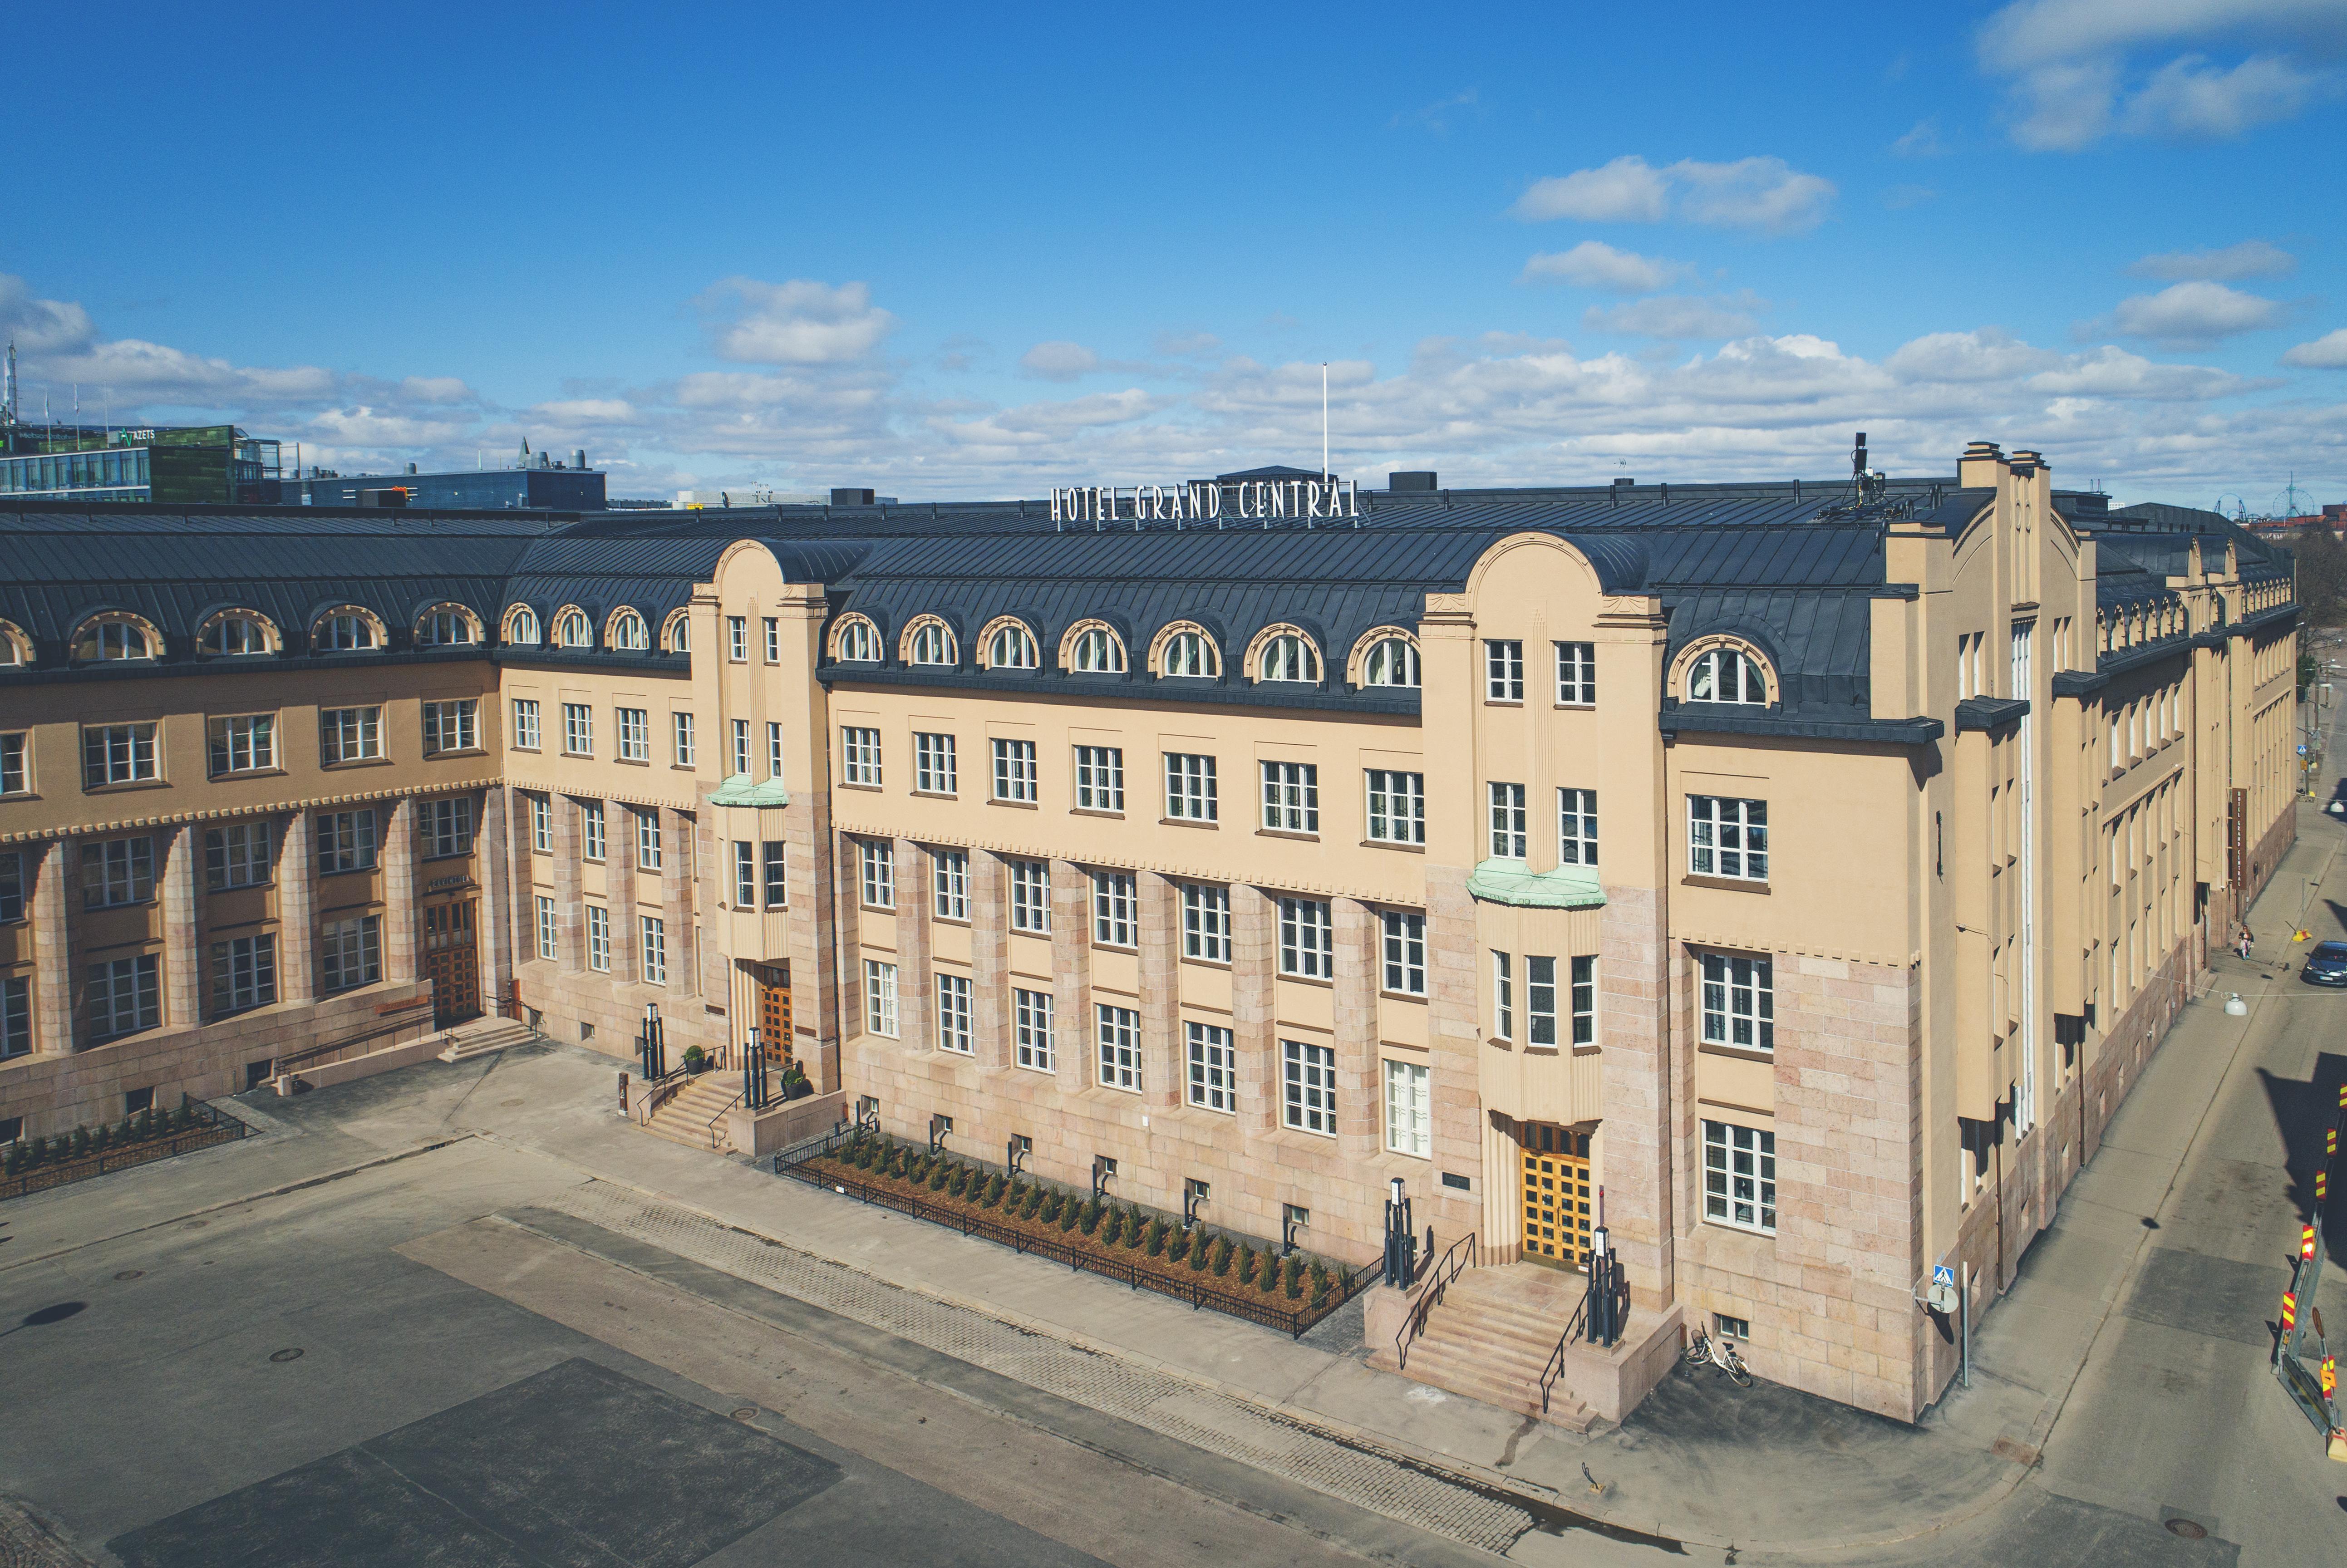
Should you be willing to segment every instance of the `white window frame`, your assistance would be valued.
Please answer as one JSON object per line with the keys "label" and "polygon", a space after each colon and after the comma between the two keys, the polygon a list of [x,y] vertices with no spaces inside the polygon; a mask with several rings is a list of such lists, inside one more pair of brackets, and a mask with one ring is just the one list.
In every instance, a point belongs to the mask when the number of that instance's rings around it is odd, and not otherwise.
{"label": "white window frame", "polygon": [[1571,1043],[1577,1048],[1595,1046],[1597,1004],[1596,985],[1596,959],[1594,955],[1575,955],[1570,958],[1570,981]]}
{"label": "white window frame", "polygon": [[1491,950],[1492,962],[1494,1039],[1512,1041],[1514,1038],[1515,1012],[1513,954],[1501,950]]}
{"label": "white window frame", "polygon": [[1424,774],[1382,769],[1365,770],[1367,837],[1372,842],[1423,845],[1426,841]]}
{"label": "white window frame", "polygon": [[750,728],[748,720],[735,719],[731,722],[733,775],[745,778],[749,777],[751,762]]}
{"label": "white window frame", "polygon": [[275,1003],[277,995],[275,934],[264,932],[228,938],[210,944],[210,991],[208,1017],[217,1019]]}
{"label": "white window frame", "polygon": [[1232,928],[1229,888],[1223,886],[1184,881],[1182,888],[1184,958],[1226,964],[1231,961]]}
{"label": "white window frame", "polygon": [[1558,791],[1559,864],[1593,866],[1598,865],[1598,835],[1597,795],[1594,790],[1560,787]]}
{"label": "white window frame", "polygon": [[665,925],[663,917],[640,916],[639,966],[642,983],[651,985],[666,985]]}
{"label": "white window frame", "polygon": [[1104,1087],[1138,1093],[1142,1089],[1142,1073],[1139,1010],[1100,1002],[1096,1007],[1099,1081]]}
{"label": "white window frame", "polygon": [[747,618],[739,614],[726,617],[727,625],[729,662],[744,663],[748,661]]}
{"label": "white window frame", "polygon": [[893,1040],[899,1037],[898,972],[896,963],[866,958],[865,963],[866,1033]]}
{"label": "white window frame", "polygon": [[781,637],[779,617],[764,617],[764,661],[770,665],[778,665],[781,661]]}
{"label": "white window frame", "polygon": [[1122,747],[1080,745],[1074,748],[1077,810],[1121,814],[1124,811],[1124,775]]}
{"label": "white window frame", "polygon": [[1525,980],[1526,1044],[1532,1047],[1556,1047],[1559,1042],[1558,989],[1555,957],[1544,955],[1525,955]]}
{"label": "white window frame", "polygon": [[1319,829],[1317,793],[1317,767],[1316,764],[1261,761],[1263,827],[1269,831],[1317,835]]}
{"label": "white window frame", "polygon": [[27,765],[28,732],[18,731],[0,734],[0,796],[30,793],[29,769]]}
{"label": "white window frame", "polygon": [[755,845],[751,841],[736,840],[733,842],[733,852],[734,880],[733,899],[734,907],[739,909],[751,909],[758,907],[758,871]]}
{"label": "white window frame", "polygon": [[158,723],[152,722],[88,726],[82,731],[85,788],[156,780],[159,776]]}
{"label": "white window frame", "polygon": [[646,811],[630,808],[636,823],[636,866],[639,870],[659,871],[662,868],[663,852],[661,824],[657,810]]}
{"label": "white window frame", "polygon": [[847,784],[877,787],[882,784],[882,756],[880,731],[876,727],[843,726],[841,730],[844,779]]}
{"label": "white window frame", "polygon": [[602,863],[608,859],[607,822],[604,804],[600,801],[580,802],[580,813],[582,845],[582,859]]}
{"label": "white window frame", "polygon": [[1050,863],[1041,860],[1014,859],[1008,864],[1010,929],[1032,935],[1050,935],[1051,927]]}
{"label": "white window frame", "polygon": [[880,839],[858,838],[859,889],[863,907],[878,910],[895,910],[894,842]]}
{"label": "white window frame", "polygon": [[534,751],[542,750],[540,702],[536,699],[514,698],[512,702],[514,749]]}
{"label": "white window frame", "polygon": [[1686,797],[1688,813],[1687,874],[1762,883],[1768,879],[1768,804],[1765,800],[1691,794]]}
{"label": "white window frame", "polygon": [[1595,705],[1594,643],[1591,642],[1558,641],[1554,643],[1556,661],[1556,702],[1559,706],[1589,707]]}
{"label": "white window frame", "polygon": [[157,867],[152,836],[140,835],[100,840],[83,840],[78,849],[85,910],[94,910],[149,902],[154,900]]}
{"label": "white window frame", "polygon": [[87,967],[84,996],[89,1038],[93,1042],[115,1039],[159,1027],[161,1020],[159,957],[156,954],[145,953],[92,963]]}
{"label": "white window frame", "polygon": [[1187,1062],[1187,1099],[1190,1105],[1222,1113],[1236,1112],[1235,1062],[1233,1031],[1227,1028],[1185,1020],[1185,1052]]}
{"label": "white window frame", "polygon": [[426,859],[470,855],[474,838],[472,803],[469,796],[456,796],[420,802],[417,805],[417,839],[421,857]]}
{"label": "white window frame", "polygon": [[593,711],[590,704],[564,702],[562,706],[564,726],[563,754],[576,756],[593,756]]}
{"label": "white window frame", "polygon": [[1528,827],[1525,784],[1490,781],[1489,785],[1489,853],[1492,857],[1519,860],[1528,859]]}
{"label": "white window frame", "polygon": [[322,761],[326,765],[380,759],[384,754],[380,705],[321,710],[319,713]]}
{"label": "white window frame", "polygon": [[1218,823],[1218,802],[1215,756],[1201,753],[1165,753],[1166,815],[1170,821]]}
{"label": "white window frame", "polygon": [[1214,679],[1220,675],[1219,651],[1210,638],[1196,630],[1185,630],[1174,633],[1167,641],[1161,658],[1162,678]]}
{"label": "white window frame", "polygon": [[1524,690],[1522,644],[1521,641],[1486,639],[1484,642],[1486,660],[1486,701],[1502,702],[1522,702]]}
{"label": "white window frame", "polygon": [[610,973],[611,967],[610,911],[602,906],[589,905],[585,907],[588,968],[594,972]]}
{"label": "white window frame", "polygon": [[1279,902],[1278,972],[1284,976],[1333,980],[1333,905],[1327,900],[1283,896]]}
{"label": "white window frame", "polygon": [[646,709],[614,706],[619,760],[648,763],[650,759],[649,712]]}
{"label": "white window frame", "polygon": [[692,767],[696,764],[697,753],[694,714],[685,711],[671,711],[672,755],[674,766]]}
{"label": "white window frame", "polygon": [[206,885],[209,891],[267,885],[271,881],[274,849],[272,825],[268,818],[257,818],[205,829]]}
{"label": "white window frame", "polygon": [[915,793],[951,796],[958,794],[958,760],[956,738],[953,733],[939,732],[917,732],[914,733],[915,749]]}
{"label": "white window frame", "polygon": [[1337,1134],[1337,1112],[1336,1052],[1332,1046],[1285,1039],[1281,1040],[1283,1124],[1289,1129],[1333,1138]]}
{"label": "white window frame", "polygon": [[559,952],[559,929],[555,900],[551,896],[537,895],[535,900],[538,958],[547,960],[556,959]]}
{"label": "white window frame", "polygon": [[272,713],[219,716],[209,719],[208,752],[209,772],[213,778],[274,768],[277,764],[275,714]]}
{"label": "white window frame", "polygon": [[1705,951],[1700,955],[1699,985],[1700,1042],[1706,1045],[1773,1053],[1773,958],[1769,956]]}
{"label": "white window frame", "polygon": [[993,764],[992,784],[993,800],[1019,804],[1034,804],[1040,799],[1036,742],[998,738],[991,741]]}
{"label": "white window frame", "polygon": [[372,914],[325,924],[321,927],[318,948],[322,993],[336,993],[382,980],[381,916]]}
{"label": "white window frame", "polygon": [[973,1054],[972,1022],[972,982],[969,977],[939,973],[936,976],[938,997],[938,1048],[942,1050],[966,1056]]}
{"label": "white window frame", "polygon": [[1387,1058],[1383,1064],[1386,1112],[1386,1149],[1391,1153],[1421,1159],[1431,1158],[1430,1071],[1428,1065]]}
{"label": "white window frame", "polygon": [[761,840],[760,863],[764,907],[769,909],[785,908],[788,905],[787,840]]}
{"label": "white window frame", "polygon": [[334,875],[373,868],[377,863],[379,845],[376,815],[372,807],[354,811],[319,814],[313,821],[319,875]]}
{"label": "white window frame", "polygon": [[936,850],[931,855],[933,876],[933,917],[964,923],[969,920],[969,853],[961,850]]}
{"label": "white window frame", "polygon": [[1268,640],[1260,651],[1257,659],[1259,682],[1317,683],[1320,679],[1320,668],[1317,651],[1308,640],[1296,633],[1282,633]]}
{"label": "white window frame", "polygon": [[768,722],[767,726],[769,779],[778,781],[784,776],[784,726],[778,722]]}
{"label": "white window frame", "polygon": [[1777,1195],[1773,1131],[1706,1119],[1703,1121],[1704,1217],[1706,1223],[1764,1235],[1777,1234]]}
{"label": "white window frame", "polygon": [[424,702],[423,725],[425,749],[432,753],[478,750],[478,700],[467,698]]}
{"label": "white window frame", "polygon": [[1382,939],[1382,989],[1389,993],[1421,997],[1427,994],[1426,917],[1421,911],[1381,910]]}
{"label": "white window frame", "polygon": [[1137,894],[1135,878],[1131,873],[1096,872],[1092,876],[1094,927],[1093,938],[1096,945],[1131,948],[1138,947]]}
{"label": "white window frame", "polygon": [[1417,689],[1421,685],[1420,654],[1417,647],[1404,638],[1389,636],[1372,644],[1363,658],[1363,687]]}
{"label": "white window frame", "polygon": [[1054,1073],[1053,993],[1014,987],[1012,994],[1015,1065],[1045,1073]]}
{"label": "white window frame", "polygon": [[1758,661],[1736,649],[1716,647],[1700,653],[1687,667],[1685,682],[1686,701],[1765,707],[1768,701],[1767,679]]}

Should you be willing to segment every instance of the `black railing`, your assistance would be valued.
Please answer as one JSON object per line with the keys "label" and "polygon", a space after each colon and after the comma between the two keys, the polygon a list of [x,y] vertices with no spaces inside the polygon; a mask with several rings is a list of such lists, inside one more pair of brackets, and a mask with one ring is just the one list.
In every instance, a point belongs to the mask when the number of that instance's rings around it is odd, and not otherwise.
{"label": "black railing", "polygon": [[1441,1303],[1449,1286],[1471,1262],[1476,1235],[1471,1232],[1456,1242],[1429,1268],[1423,1287],[1413,1300],[1401,1329],[1396,1334],[1397,1369],[1405,1368],[1409,1346],[1423,1332],[1428,1317],[1434,1307]]}
{"label": "black railing", "polygon": [[407,1015],[343,1038],[272,1059],[270,1077],[273,1078],[305,1066],[315,1066],[329,1056],[341,1061],[341,1053],[387,1037],[395,1039],[398,1033],[411,1029],[428,1033],[435,1019],[428,1007],[419,1006]]}
{"label": "black railing", "polygon": [[5,1200],[189,1152],[244,1138],[251,1131],[246,1123],[182,1094],[182,1106],[193,1114],[198,1123],[178,1132],[91,1154],[43,1164],[0,1180],[0,1200]]}
{"label": "black railing", "polygon": [[1581,1334],[1586,1323],[1589,1303],[1585,1294],[1575,1309],[1541,1375],[1540,1383],[1542,1412],[1548,1413],[1553,1388],[1562,1376],[1567,1345]]}
{"label": "black railing", "polygon": [[1093,1273],[1128,1286],[1190,1303],[1194,1309],[1211,1309],[1285,1331],[1296,1337],[1351,1299],[1382,1266],[1375,1263],[1348,1273],[1330,1276],[1330,1287],[1319,1305],[1288,1310],[1261,1297],[1238,1295],[1199,1279],[1186,1281],[1101,1254],[1081,1245],[1049,1239],[946,1204],[926,1204],[913,1194],[835,1173],[807,1169],[810,1162],[830,1152],[854,1132],[845,1126],[774,1156],[774,1172],[922,1220],[943,1225],[1070,1266],[1072,1271]]}

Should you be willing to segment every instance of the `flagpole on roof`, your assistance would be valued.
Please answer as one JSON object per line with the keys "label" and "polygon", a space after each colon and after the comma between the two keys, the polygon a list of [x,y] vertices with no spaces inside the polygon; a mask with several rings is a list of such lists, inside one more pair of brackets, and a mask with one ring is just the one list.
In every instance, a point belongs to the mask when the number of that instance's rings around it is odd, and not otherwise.
{"label": "flagpole on roof", "polygon": [[1322,365],[1323,376],[1323,411],[1324,442],[1322,480],[1325,485],[1328,479],[1329,461],[1328,378],[1328,365],[1325,361]]}

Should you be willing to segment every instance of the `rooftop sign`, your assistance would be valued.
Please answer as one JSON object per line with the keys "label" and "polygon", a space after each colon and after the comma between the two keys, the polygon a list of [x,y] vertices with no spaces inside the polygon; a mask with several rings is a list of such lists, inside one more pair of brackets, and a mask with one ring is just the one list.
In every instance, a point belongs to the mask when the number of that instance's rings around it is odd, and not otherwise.
{"label": "rooftop sign", "polygon": [[1053,488],[1050,494],[1051,518],[1056,522],[1223,521],[1233,518],[1252,521],[1360,518],[1357,481],[1293,479],[1276,481],[1193,481],[1174,486],[1143,485]]}

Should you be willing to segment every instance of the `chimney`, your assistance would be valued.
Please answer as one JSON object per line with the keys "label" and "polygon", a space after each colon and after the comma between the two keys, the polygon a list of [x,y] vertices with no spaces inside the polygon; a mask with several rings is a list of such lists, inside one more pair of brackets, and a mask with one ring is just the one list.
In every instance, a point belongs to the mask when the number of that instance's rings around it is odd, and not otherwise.
{"label": "chimney", "polygon": [[870,488],[846,487],[833,487],[830,492],[830,505],[839,507],[868,507],[875,504],[876,492]]}
{"label": "chimney", "polygon": [[588,468],[586,450],[582,448],[575,450],[574,454],[575,466],[578,470],[584,471]]}
{"label": "chimney", "polygon": [[416,475],[418,471],[417,464],[412,461],[406,465],[406,473],[411,476]]}
{"label": "chimney", "polygon": [[1958,462],[1958,484],[1963,488],[1991,488],[1996,486],[2004,460],[2001,449],[1995,442],[1976,440],[1970,443]]}
{"label": "chimney", "polygon": [[1433,493],[1438,487],[1438,476],[1436,471],[1394,471],[1389,475],[1389,493]]}

